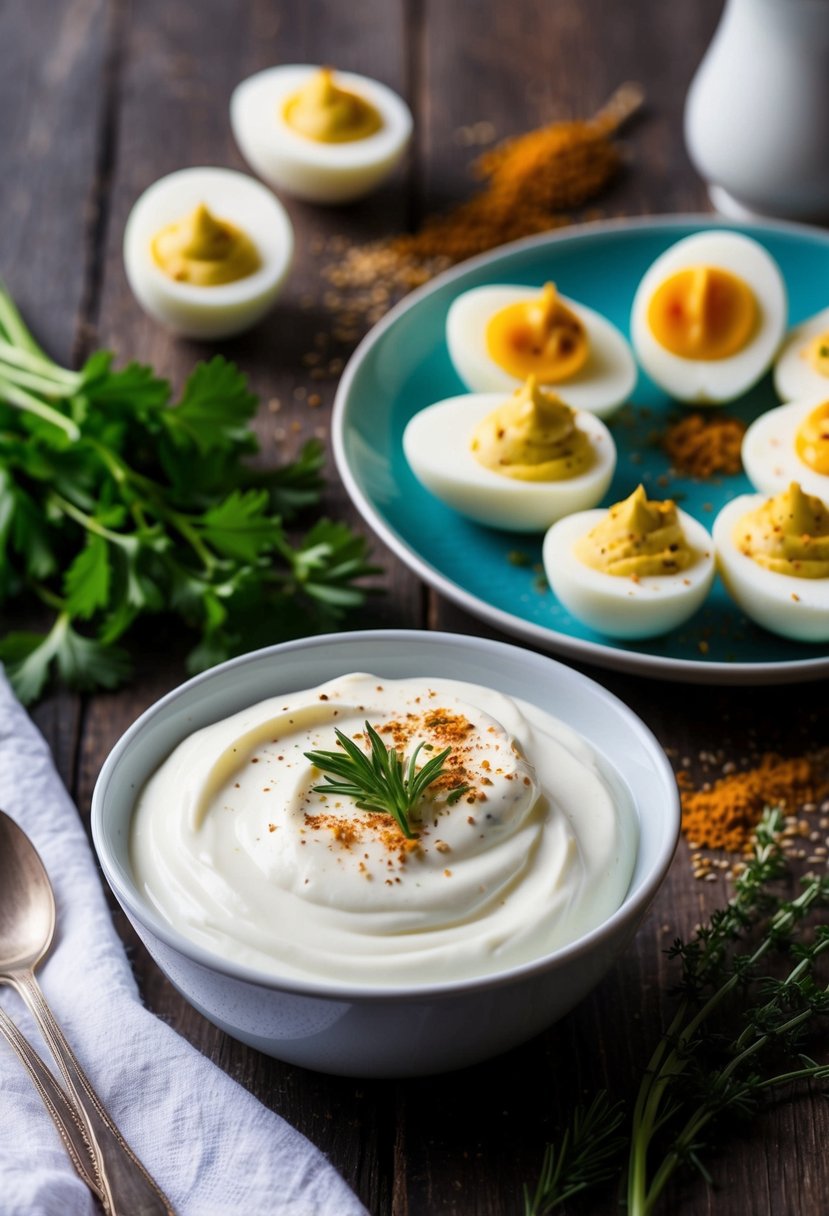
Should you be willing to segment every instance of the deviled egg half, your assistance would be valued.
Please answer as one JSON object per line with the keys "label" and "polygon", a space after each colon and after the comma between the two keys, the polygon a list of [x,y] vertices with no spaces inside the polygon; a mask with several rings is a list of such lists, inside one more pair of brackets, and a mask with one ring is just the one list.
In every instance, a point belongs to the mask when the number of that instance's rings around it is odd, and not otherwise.
{"label": "deviled egg half", "polygon": [[798,641],[819,642],[829,641],[829,507],[823,499],[806,493],[795,481],[784,491],[768,499],[764,494],[742,495],[723,506],[714,522],[713,533],[718,568],[725,587],[746,616],[769,631]]}
{"label": "deviled egg half", "polygon": [[230,102],[230,119],[236,142],[251,167],[274,187],[308,201],[331,204],[348,202],[370,193],[395,169],[408,144],[414,123],[408,105],[387,86],[364,76],[313,65],[283,65],[263,70],[237,85]]}
{"label": "deviled egg half", "polygon": [[715,573],[712,539],[703,525],[669,501],[649,500],[641,484],[628,498],[608,508],[585,511],[560,520],[549,529],[543,543],[543,565],[555,596],[572,615],[594,630],[613,637],[636,639],[667,633],[691,617],[707,598]]}
{"label": "deviled egg half", "polygon": [[714,231],[695,234],[677,242],[654,261],[641,280],[632,305],[631,333],[635,354],[651,379],[677,400],[713,405],[738,398],[760,379],[773,362],[786,328],[787,296],[781,272],[768,252],[758,242],[734,232]]}
{"label": "deviled egg half", "polygon": [[511,391],[533,374],[544,387],[560,388],[570,406],[607,418],[630,398],[638,375],[632,351],[623,335],[601,314],[558,293],[553,283],[547,283],[542,289],[505,285],[482,286],[464,293],[451,304],[446,321],[446,337],[449,353],[459,377],[475,392]]}
{"label": "deviled egg half", "polygon": [[802,322],[789,332],[775,362],[774,381],[776,391],[785,403],[817,395],[829,398],[829,307]]}
{"label": "deviled egg half", "polygon": [[568,512],[579,511],[600,501],[610,485],[616,462],[615,444],[604,422],[588,413],[574,410],[530,377],[525,385],[505,401],[503,394],[468,394],[437,402],[412,417],[403,434],[403,448],[410,467],[423,486],[447,505],[476,522],[507,531],[540,531]]}
{"label": "deviled egg half", "polygon": [[270,310],[290,269],[294,248],[293,229],[283,206],[265,186],[244,174],[221,168],[188,168],[159,179],[140,196],[132,209],[125,228],[123,252],[126,275],[138,302],[148,314],[181,336],[202,339],[228,337],[251,327]]}
{"label": "deviled egg half", "polygon": [[804,491],[829,501],[829,396],[825,390],[823,395],[793,402],[772,409],[762,414],[748,427],[742,441],[741,454],[742,462],[750,481],[757,491],[772,495],[788,487],[793,482],[798,482]]}

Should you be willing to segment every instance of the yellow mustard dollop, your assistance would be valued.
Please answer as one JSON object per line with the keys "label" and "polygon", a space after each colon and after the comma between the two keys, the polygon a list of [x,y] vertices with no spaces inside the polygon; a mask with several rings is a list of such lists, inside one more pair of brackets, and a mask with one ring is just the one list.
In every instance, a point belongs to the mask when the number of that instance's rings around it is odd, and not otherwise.
{"label": "yellow mustard dollop", "polygon": [[292,129],[307,138],[321,143],[341,143],[364,139],[376,133],[383,125],[381,114],[372,104],[360,95],[340,88],[334,80],[332,68],[324,67],[311,76],[307,83],[286,101],[283,108],[283,118]]}
{"label": "yellow mustard dollop", "polygon": [[695,266],[682,269],[664,281],[654,293],[648,305],[647,320],[651,331],[658,342],[671,353],[682,358],[698,360],[718,360],[732,356],[744,348],[751,338],[757,324],[758,306],[752,289],[742,278],[718,267]]}
{"label": "yellow mustard dollop", "polygon": [[773,572],[798,578],[818,579],[829,577],[829,508],[819,497],[805,494],[798,483],[792,482],[788,489],[769,499],[758,508],[741,517],[734,527],[733,539],[738,550],[764,568]]}
{"label": "yellow mustard dollop", "polygon": [[522,379],[533,373],[543,384],[558,383],[572,376],[584,366],[589,353],[589,344],[586,329],[579,317],[562,303],[554,284],[547,283],[538,297],[509,305],[495,313],[489,320],[485,335],[486,347],[491,358],[508,373]]}
{"label": "yellow mustard dollop", "polygon": [[484,418],[477,427],[471,439],[471,451],[480,464],[504,476],[527,481],[560,481],[570,479],[588,470],[595,463],[596,453],[589,436],[575,424],[575,412],[555,395],[540,388],[533,376],[506,402]]}
{"label": "yellow mustard dollop", "polygon": [[649,501],[641,483],[628,498],[610,507],[604,519],[574,544],[573,551],[576,557],[585,564],[604,573],[616,576],[636,578],[677,574],[688,568],[694,562],[694,553],[686,541],[674,501]]}
{"label": "yellow mustard dollop", "polygon": [[829,476],[829,401],[821,404],[811,411],[801,424],[795,435],[795,448],[800,459],[812,469],[820,474]]}
{"label": "yellow mustard dollop", "polygon": [[246,233],[226,221],[216,218],[205,204],[200,204],[181,220],[162,228],[151,241],[151,251],[155,264],[173,281],[206,287],[230,283],[248,277],[261,267],[261,259],[254,243]]}
{"label": "yellow mustard dollop", "polygon": [[829,331],[816,336],[805,350],[805,354],[812,368],[819,374],[829,378]]}

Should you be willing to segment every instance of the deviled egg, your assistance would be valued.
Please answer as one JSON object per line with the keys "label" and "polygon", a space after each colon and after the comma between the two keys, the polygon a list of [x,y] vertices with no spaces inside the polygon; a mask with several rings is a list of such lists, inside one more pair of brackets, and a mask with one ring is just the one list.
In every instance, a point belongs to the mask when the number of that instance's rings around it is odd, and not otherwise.
{"label": "deviled egg", "polygon": [[739,496],[721,509],[714,522],[713,533],[719,572],[728,592],[748,617],[773,633],[799,641],[818,642],[829,641],[829,507],[821,498],[807,494],[794,482],[787,489],[771,498],[761,494]]}
{"label": "deviled egg", "polygon": [[829,397],[829,307],[802,322],[789,332],[775,362],[774,381],[776,391],[785,403],[818,394]]}
{"label": "deviled egg", "polygon": [[201,339],[227,337],[253,326],[272,306],[291,266],[294,244],[292,226],[282,205],[265,186],[244,174],[221,168],[189,168],[170,174],[151,185],[134,204],[125,229],[123,253],[127,278],[137,299],[146,312],[179,335]]}
{"label": "deviled egg", "polygon": [[568,512],[579,511],[600,501],[612,480],[616,459],[615,444],[606,426],[593,415],[573,409],[529,378],[526,385],[505,402],[503,394],[469,394],[444,400],[422,410],[409,421],[403,436],[404,453],[415,475],[425,488],[458,512],[478,522],[507,531],[540,531]]}
{"label": "deviled egg", "polygon": [[311,65],[282,65],[261,71],[239,84],[231,96],[230,115],[234,135],[242,154],[255,171],[274,187],[311,202],[334,204],[351,201],[372,192],[394,169],[408,145],[414,121],[406,103],[388,87],[364,76]]}
{"label": "deviled egg", "polygon": [[637,358],[652,380],[677,400],[706,404],[730,401],[747,391],[770,368],[785,331],[787,312],[786,289],[780,270],[765,249],[752,239],[731,231],[714,231],[695,234],[677,242],[654,261],[641,280],[632,305],[631,334]]}
{"label": "deviled egg", "polygon": [[821,397],[795,401],[766,411],[749,426],[743,438],[741,452],[742,463],[755,490],[772,495],[797,481],[806,493],[817,495],[829,502],[829,387]]}
{"label": "deviled egg", "polygon": [[649,501],[641,484],[628,498],[608,508],[585,511],[560,520],[549,529],[543,544],[543,565],[553,593],[572,615],[593,629],[610,636],[631,639],[650,637],[671,631],[693,615],[702,605],[711,587],[715,571],[712,540],[705,528],[671,501]]}
{"label": "deviled egg", "polygon": [[632,352],[624,336],[598,312],[559,294],[551,282],[541,289],[504,285],[483,286],[464,293],[453,302],[447,315],[446,336],[449,353],[458,375],[471,390],[479,392],[510,391],[532,374],[543,386],[560,388],[571,406],[606,418],[628,400],[636,383],[637,371]]}

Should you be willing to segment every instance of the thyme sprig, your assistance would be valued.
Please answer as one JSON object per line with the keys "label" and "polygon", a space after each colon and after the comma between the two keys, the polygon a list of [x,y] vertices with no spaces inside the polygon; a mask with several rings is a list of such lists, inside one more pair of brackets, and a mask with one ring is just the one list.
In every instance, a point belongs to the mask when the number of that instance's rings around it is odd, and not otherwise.
{"label": "thyme sprig", "polygon": [[[809,923],[815,912],[829,905],[829,876],[805,875],[798,896],[788,900],[775,889],[789,867],[779,842],[784,820],[779,810],[768,808],[757,827],[753,855],[737,879],[733,898],[686,942],[677,939],[668,954],[682,965],[676,1010],[643,1070],[627,1132],[627,1178],[621,1159],[613,1169],[623,1117],[602,1090],[590,1108],[590,1120],[577,1113],[557,1152],[548,1145],[537,1189],[531,1200],[525,1187],[525,1216],[546,1216],[577,1191],[563,1184],[574,1171],[582,1190],[618,1175],[626,1190],[628,1216],[653,1216],[675,1171],[684,1164],[694,1167],[711,1183],[703,1158],[714,1122],[726,1114],[749,1115],[764,1101],[804,1081],[829,1079],[829,1064],[816,1061],[806,1053],[806,1033],[829,1014],[829,985],[817,975],[817,964],[829,950],[829,925]],[[575,1128],[581,1130],[577,1153]]]}
{"label": "thyme sprig", "polygon": [[[421,740],[406,763],[396,748],[387,748],[377,731],[366,720],[365,731],[370,744],[370,752],[366,753],[346,734],[338,729],[334,731],[343,751],[308,751],[304,755],[326,775],[325,783],[313,787],[313,791],[331,796],[347,796],[355,799],[357,807],[363,810],[391,814],[406,838],[413,839],[416,835],[410,821],[427,788],[446,772],[444,765],[452,750],[450,746],[432,757],[418,770],[417,764],[421,751],[430,746]],[[453,787],[446,800],[448,805],[454,805],[468,789],[467,784]]]}

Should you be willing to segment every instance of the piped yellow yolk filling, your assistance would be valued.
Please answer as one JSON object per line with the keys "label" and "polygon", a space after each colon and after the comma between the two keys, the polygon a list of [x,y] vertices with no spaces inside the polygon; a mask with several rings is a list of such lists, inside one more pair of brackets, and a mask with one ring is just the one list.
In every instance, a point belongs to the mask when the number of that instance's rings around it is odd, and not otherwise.
{"label": "piped yellow yolk filling", "polygon": [[796,432],[795,443],[796,452],[802,461],[817,473],[829,476],[829,401],[823,403],[810,412]]}
{"label": "piped yellow yolk filling", "polygon": [[742,278],[718,267],[696,266],[681,270],[664,281],[655,291],[648,306],[647,321],[654,338],[669,352],[681,358],[696,360],[720,360],[735,355],[747,345],[756,327],[758,316],[758,306],[752,289]]}
{"label": "piped yellow yolk filling", "polygon": [[829,577],[829,509],[820,498],[805,494],[796,482],[787,489],[739,519],[734,528],[733,539],[738,550],[763,568],[777,573],[798,578],[817,579]]}
{"label": "piped yellow yolk filling", "polygon": [[156,234],[151,243],[151,251],[154,262],[165,275],[174,281],[204,287],[226,284],[248,277],[261,267],[261,259],[254,243],[244,232],[228,222],[216,218],[204,204],[200,204],[181,220],[166,226]]}
{"label": "piped yellow yolk filling", "polygon": [[568,480],[588,470],[595,463],[596,453],[588,435],[576,426],[574,411],[556,396],[541,389],[533,376],[514,396],[483,419],[475,430],[470,445],[474,458],[485,467],[506,477],[533,482]]}
{"label": "piped yellow yolk filling", "polygon": [[383,120],[378,110],[369,102],[358,94],[342,89],[335,83],[332,70],[326,67],[316,72],[300,90],[286,101],[283,108],[283,117],[292,130],[311,140],[324,143],[341,143],[364,139],[376,133],[383,125]]}
{"label": "piped yellow yolk filling", "polygon": [[639,578],[677,574],[691,566],[695,556],[686,539],[673,501],[648,501],[643,485],[639,485],[628,498],[610,507],[604,519],[574,544],[573,554],[586,565],[603,573],[621,577]]}
{"label": "piped yellow yolk filling", "polygon": [[493,315],[487,326],[485,338],[487,351],[496,364],[511,375],[524,380],[532,373],[543,384],[562,382],[583,368],[589,353],[588,337],[582,321],[562,303],[553,284],[548,282],[538,298],[509,305]]}

